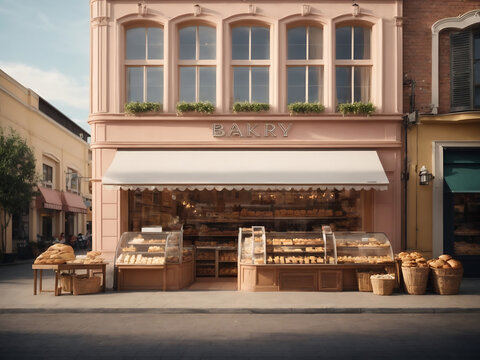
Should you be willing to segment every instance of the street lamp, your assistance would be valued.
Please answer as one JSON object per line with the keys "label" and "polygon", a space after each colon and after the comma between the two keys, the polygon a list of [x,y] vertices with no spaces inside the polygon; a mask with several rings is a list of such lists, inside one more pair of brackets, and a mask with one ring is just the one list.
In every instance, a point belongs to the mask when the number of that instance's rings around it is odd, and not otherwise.
{"label": "street lamp", "polygon": [[428,169],[423,165],[420,170],[419,174],[420,180],[420,185],[429,185],[430,181],[435,177],[428,171]]}

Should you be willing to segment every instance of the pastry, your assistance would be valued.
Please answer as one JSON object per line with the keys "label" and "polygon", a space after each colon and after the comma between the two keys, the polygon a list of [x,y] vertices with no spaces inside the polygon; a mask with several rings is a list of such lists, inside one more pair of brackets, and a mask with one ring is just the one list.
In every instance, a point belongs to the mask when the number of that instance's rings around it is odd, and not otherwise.
{"label": "pastry", "polygon": [[444,255],[440,255],[439,258],[440,259],[444,261],[447,261],[453,258],[451,256],[447,254],[442,254]]}

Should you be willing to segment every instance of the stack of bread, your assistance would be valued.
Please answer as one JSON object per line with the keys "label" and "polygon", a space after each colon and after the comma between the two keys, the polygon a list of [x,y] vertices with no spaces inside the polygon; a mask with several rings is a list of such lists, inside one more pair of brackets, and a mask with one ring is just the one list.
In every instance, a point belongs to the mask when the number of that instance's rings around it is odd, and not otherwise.
{"label": "stack of bread", "polygon": [[104,258],[101,257],[102,253],[98,251],[91,251],[87,252],[86,256],[82,255],[77,256],[74,260],[70,261],[66,263],[73,264],[100,264],[104,262]]}
{"label": "stack of bread", "polygon": [[444,255],[440,255],[437,259],[432,259],[427,262],[430,267],[432,268],[441,269],[441,268],[446,269],[461,269],[462,265],[460,261],[453,259],[450,255],[446,254],[442,254]]}
{"label": "stack of bread", "polygon": [[421,253],[417,252],[402,252],[397,255],[397,258],[401,260],[402,266],[403,267],[420,267],[424,268],[428,267],[427,261],[423,256]]}
{"label": "stack of bread", "polygon": [[74,251],[72,247],[68,245],[62,244],[56,244],[51,246],[44,252],[38,256],[34,262],[34,264],[40,265],[47,264],[63,264],[70,260],[75,259]]}

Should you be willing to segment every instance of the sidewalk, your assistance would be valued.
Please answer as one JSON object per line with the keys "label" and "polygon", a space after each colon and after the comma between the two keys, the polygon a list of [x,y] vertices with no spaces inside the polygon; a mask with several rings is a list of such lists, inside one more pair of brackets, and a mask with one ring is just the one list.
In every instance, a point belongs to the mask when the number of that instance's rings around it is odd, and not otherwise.
{"label": "sidewalk", "polygon": [[[119,292],[112,290],[100,294],[77,296],[66,294],[56,297],[51,293],[44,293],[33,296],[33,275],[31,262],[0,267],[0,313],[133,313],[253,313],[257,314],[286,313],[445,313],[480,313],[480,278],[463,278],[460,295],[449,296],[430,294],[419,296],[414,296],[396,292],[393,296],[378,296],[371,293],[353,292],[262,292],[256,293],[232,291],[179,291],[163,292],[159,291]],[[44,289],[53,289],[53,271],[44,271]]]}

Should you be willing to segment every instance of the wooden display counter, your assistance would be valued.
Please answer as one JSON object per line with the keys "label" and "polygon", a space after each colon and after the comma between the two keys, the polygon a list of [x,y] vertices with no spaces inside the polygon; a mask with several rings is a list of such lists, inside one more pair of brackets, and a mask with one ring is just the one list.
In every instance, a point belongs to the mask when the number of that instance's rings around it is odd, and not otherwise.
{"label": "wooden display counter", "polygon": [[116,265],[116,290],[180,290],[190,285],[194,280],[194,261],[190,261],[180,264],[150,265]]}
{"label": "wooden display counter", "polygon": [[369,270],[382,272],[395,273],[395,266],[393,262],[390,264],[349,264],[335,265],[313,264],[296,265],[290,264],[246,265],[240,264],[238,276],[238,290],[243,291],[350,291],[358,290],[356,270]]}

